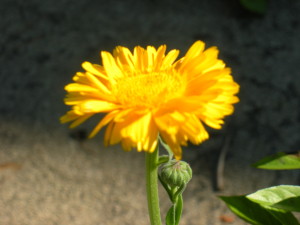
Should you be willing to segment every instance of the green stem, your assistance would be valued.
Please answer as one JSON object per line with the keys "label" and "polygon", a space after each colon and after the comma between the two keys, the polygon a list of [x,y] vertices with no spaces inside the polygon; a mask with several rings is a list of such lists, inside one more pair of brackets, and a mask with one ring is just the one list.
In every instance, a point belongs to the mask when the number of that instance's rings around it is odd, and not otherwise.
{"label": "green stem", "polygon": [[146,186],[147,190],[148,208],[150,219],[151,225],[161,225],[161,220],[159,203],[158,188],[158,161],[159,159],[158,146],[155,151],[152,153],[146,153]]}

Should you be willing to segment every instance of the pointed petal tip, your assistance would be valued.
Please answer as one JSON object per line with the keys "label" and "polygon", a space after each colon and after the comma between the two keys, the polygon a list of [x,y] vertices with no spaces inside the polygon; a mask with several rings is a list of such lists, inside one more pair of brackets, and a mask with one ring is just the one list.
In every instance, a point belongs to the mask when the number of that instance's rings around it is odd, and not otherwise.
{"label": "pointed petal tip", "polygon": [[173,156],[176,158],[174,159],[178,160],[178,161],[182,159],[182,154],[178,155],[180,154],[177,154]]}

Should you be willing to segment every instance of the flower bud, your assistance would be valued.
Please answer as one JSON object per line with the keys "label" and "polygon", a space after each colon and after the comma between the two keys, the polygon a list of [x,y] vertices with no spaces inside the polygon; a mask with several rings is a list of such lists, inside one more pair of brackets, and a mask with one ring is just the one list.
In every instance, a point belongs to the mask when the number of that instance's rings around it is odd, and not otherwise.
{"label": "flower bud", "polygon": [[167,184],[172,188],[181,187],[184,185],[188,185],[186,184],[191,180],[192,176],[192,171],[188,163],[181,161],[175,160],[171,160],[163,165],[160,171],[160,176],[162,181]]}

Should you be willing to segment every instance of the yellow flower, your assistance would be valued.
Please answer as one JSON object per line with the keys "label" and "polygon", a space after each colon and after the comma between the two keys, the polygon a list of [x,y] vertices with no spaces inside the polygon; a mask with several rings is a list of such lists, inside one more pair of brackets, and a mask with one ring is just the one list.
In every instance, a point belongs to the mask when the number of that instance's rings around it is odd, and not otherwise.
{"label": "yellow flower", "polygon": [[198,40],[190,48],[185,56],[175,61],[180,51],[172,50],[166,54],[166,46],[162,45],[157,49],[148,45],[146,49],[136,46],[132,54],[128,48],[117,46],[112,54],[105,51],[101,52],[103,66],[86,62],[81,65],[86,72],[79,72],[73,77],[74,83],[69,84],[64,88],[68,93],[65,99],[65,104],[73,106],[71,110],[61,117],[61,123],[73,121],[70,127],[75,127],[95,114],[102,113],[106,114],[91,133],[89,137],[94,137],[102,127],[107,126],[104,139],[106,146],[121,142],[123,148],[128,151],[135,148],[139,151],[153,152],[158,144],[158,134],[168,144],[177,159],[181,158],[182,153],[181,146],[186,146],[188,141],[198,145],[209,137],[203,123],[215,129],[220,129],[225,116],[233,113],[233,104],[240,100],[234,95],[240,90],[238,84],[233,81],[230,68],[225,67],[224,62],[218,59],[218,49],[214,47],[204,50],[205,44]]}

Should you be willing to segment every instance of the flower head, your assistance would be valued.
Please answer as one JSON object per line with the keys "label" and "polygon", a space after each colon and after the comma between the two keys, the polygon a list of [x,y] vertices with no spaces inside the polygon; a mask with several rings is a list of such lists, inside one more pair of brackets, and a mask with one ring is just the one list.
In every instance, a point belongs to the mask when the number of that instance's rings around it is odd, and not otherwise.
{"label": "flower head", "polygon": [[77,126],[95,114],[105,113],[105,115],[92,131],[90,137],[95,136],[101,128],[107,125],[104,138],[105,145],[111,145],[121,142],[123,148],[128,151],[135,147],[138,151],[153,152],[158,144],[158,134],[168,144],[174,153],[176,159],[180,159],[182,154],[181,146],[187,145],[188,140],[194,144],[198,144],[209,138],[203,123],[215,129],[220,129],[225,116],[233,113],[233,104],[240,100],[235,96],[239,89],[238,84],[234,82],[229,68],[225,67],[224,62],[218,59],[218,51],[215,46],[204,51],[204,43],[198,40],[190,48],[184,57],[176,60],[180,51],[174,49],[166,54],[166,46],[162,45],[157,49],[151,46],[144,48],[137,46],[132,52],[127,48],[119,46],[112,53],[101,51],[102,66],[85,62],[81,65],[86,72],[79,72],[73,77],[74,83],[69,84],[64,88],[68,93],[65,99],[65,104],[73,106],[71,110],[61,117],[61,123],[73,121],[71,127]]}
{"label": "flower head", "polygon": [[160,175],[160,180],[171,187],[171,188],[175,188],[175,187],[179,188],[185,186],[191,180],[192,176],[192,170],[188,163],[187,163],[183,161],[174,160],[170,160],[170,161],[166,163],[161,166]]}

